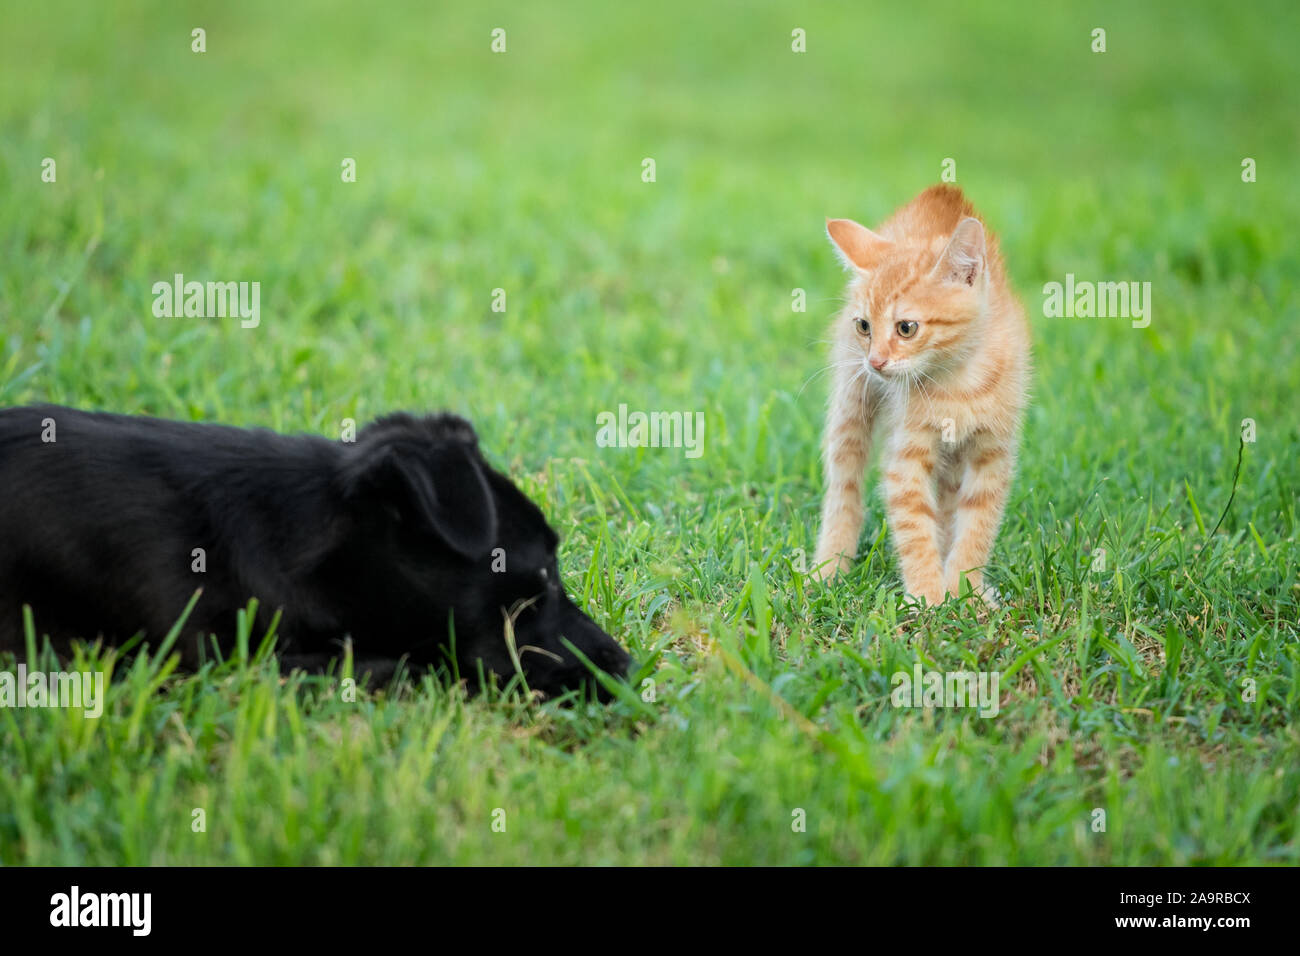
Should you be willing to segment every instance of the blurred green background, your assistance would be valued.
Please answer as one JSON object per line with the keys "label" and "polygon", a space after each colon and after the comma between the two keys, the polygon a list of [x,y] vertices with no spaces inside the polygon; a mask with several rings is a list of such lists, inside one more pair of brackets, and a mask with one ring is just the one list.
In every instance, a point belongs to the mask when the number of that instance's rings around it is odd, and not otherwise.
{"label": "blurred green background", "polygon": [[[456,409],[475,421],[487,453],[541,502],[562,534],[571,590],[657,674],[661,694],[649,713],[621,703],[599,716],[466,702],[427,686],[418,711],[382,694],[368,701],[365,720],[398,727],[355,752],[322,757],[297,730],[238,723],[249,687],[219,682],[228,709],[194,710],[212,675],[177,681],[162,700],[117,700],[162,742],[153,750],[112,719],[93,731],[51,724],[48,715],[0,715],[0,728],[29,746],[0,749],[0,792],[0,859],[29,861],[458,862],[1227,862],[1296,859],[1296,645],[1297,329],[1296,45],[1300,16],[1295,4],[665,3],[646,4],[7,4],[0,16],[0,402],[36,401],[337,434],[342,420],[398,409]],[[996,233],[1035,330],[1036,378],[1020,473],[992,570],[1010,604],[991,618],[963,605],[907,623],[873,497],[860,567],[834,591],[803,581],[796,556],[815,541],[826,330],[844,281],[822,231],[826,215],[875,223],[938,178],[944,159]],[[891,710],[887,676],[919,656],[942,670],[974,665],[1019,674],[999,719]],[[596,447],[596,415],[619,407],[706,412],[705,455]],[[1141,331],[1122,319],[1044,319],[1041,288],[1065,277],[1152,282],[1154,321]],[[151,285],[180,271],[189,279],[260,281],[262,322],[153,317]],[[465,730],[436,744],[440,783],[394,769],[444,707]],[[478,798],[533,807],[529,835],[497,842],[475,815]],[[718,648],[839,743],[806,739]],[[202,846],[190,839],[187,813],[201,791],[228,808]],[[1242,418],[1258,424],[1221,534],[1207,534],[1229,498]],[[1130,823],[1127,838],[1090,834],[1087,813],[1101,801]],[[791,845],[790,806],[811,807],[816,826]],[[258,684],[272,713],[299,705],[273,682]],[[267,810],[314,794],[294,828]],[[153,837],[144,822],[176,813],[178,833]],[[371,807],[345,798],[400,779]],[[317,700],[317,727],[351,718]],[[125,781],[152,783],[135,812]],[[1089,572],[1095,547],[1111,555],[1105,574]],[[1260,681],[1259,699],[1240,700],[1243,676]],[[41,182],[43,158],[57,160],[57,183]],[[193,28],[206,30],[206,53],[191,52]],[[492,29],[506,30],[506,53],[492,53]],[[1258,182],[1242,182],[1244,157],[1256,161]],[[351,157],[358,181],[341,182],[340,162]],[[173,711],[199,744],[175,737]],[[118,743],[79,751],[96,734]]]}

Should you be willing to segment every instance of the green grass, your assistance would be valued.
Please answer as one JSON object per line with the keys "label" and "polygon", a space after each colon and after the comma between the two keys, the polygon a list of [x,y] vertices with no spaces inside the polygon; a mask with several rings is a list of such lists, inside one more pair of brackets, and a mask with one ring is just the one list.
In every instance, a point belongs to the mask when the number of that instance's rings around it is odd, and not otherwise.
{"label": "green grass", "polygon": [[[1298,262],[1293,3],[1233,9],[1209,2],[1061,9],[1039,3],[725,8],[670,0],[652,4],[459,4],[463,11],[258,3],[6,6],[0,29],[0,403],[38,401],[339,435],[340,421],[398,409],[455,409],[473,418],[489,456],[542,505],[563,537],[562,566],[574,597],[645,662],[656,697],[594,709],[535,704],[512,692],[475,699],[435,681],[377,689],[347,703],[328,680],[288,676],[254,650],[195,675],[178,675],[164,656],[117,663],[104,718],[57,710],[0,710],[0,863],[1298,863],[1300,801],[1297,491],[1300,479]],[[816,538],[825,329],[844,282],[821,228],[827,214],[876,222],[938,177],[944,157],[999,236],[1034,327],[1036,378],[1017,482],[991,570],[1007,606],[989,615],[967,602],[909,615],[873,493],[860,564],[831,590],[794,570]],[[191,278],[261,281],[262,323],[152,317],[150,285],[179,271]],[[705,454],[597,448],[596,414],[619,407],[704,411]],[[1002,672],[1001,713],[891,707],[890,674],[925,668]],[[1041,288],[1065,277],[1152,282],[1154,321],[1043,318]],[[1230,512],[1210,534],[1228,502],[1243,418],[1256,421]],[[190,53],[192,27],[207,28],[207,54]],[[792,28],[807,29],[808,53],[790,52]],[[507,28],[507,54],[488,51],[496,26]],[[340,182],[342,158],[357,159],[358,182]],[[1089,51],[1095,26],[1108,29],[1106,54]],[[1257,160],[1258,182],[1241,182],[1242,157]],[[57,183],[39,180],[45,156],[57,160]],[[657,182],[641,182],[642,158],[657,160]],[[806,289],[808,311],[791,311],[792,289]]]}

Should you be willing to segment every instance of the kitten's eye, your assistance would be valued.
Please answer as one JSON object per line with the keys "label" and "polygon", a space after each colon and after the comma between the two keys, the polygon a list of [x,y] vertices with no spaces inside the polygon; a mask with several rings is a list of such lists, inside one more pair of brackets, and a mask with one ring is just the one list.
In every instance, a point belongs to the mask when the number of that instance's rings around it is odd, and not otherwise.
{"label": "kitten's eye", "polygon": [[919,327],[919,322],[911,320],[906,320],[897,323],[896,330],[899,336],[905,339],[913,337],[916,333]]}
{"label": "kitten's eye", "polygon": [[864,318],[859,318],[855,320],[856,329],[863,335],[870,336],[871,332],[871,328],[869,322]]}

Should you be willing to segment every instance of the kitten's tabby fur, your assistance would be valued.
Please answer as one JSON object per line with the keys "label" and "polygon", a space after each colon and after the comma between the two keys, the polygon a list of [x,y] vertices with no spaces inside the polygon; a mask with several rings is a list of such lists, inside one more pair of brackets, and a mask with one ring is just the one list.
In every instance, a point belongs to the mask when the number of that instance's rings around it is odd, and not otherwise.
{"label": "kitten's tabby fur", "polygon": [[934,604],[959,591],[961,576],[993,603],[981,575],[996,538],[1011,480],[1028,385],[1030,340],[1024,310],[1008,285],[996,241],[958,188],[941,184],[927,189],[874,232],[850,220],[828,220],[828,234],[852,275],[847,305],[832,325],[834,379],[824,437],[826,488],[816,560],[820,578],[827,579],[850,566],[864,519],[862,487],[874,425],[879,421],[885,434],[883,491],[887,514],[908,595]]}

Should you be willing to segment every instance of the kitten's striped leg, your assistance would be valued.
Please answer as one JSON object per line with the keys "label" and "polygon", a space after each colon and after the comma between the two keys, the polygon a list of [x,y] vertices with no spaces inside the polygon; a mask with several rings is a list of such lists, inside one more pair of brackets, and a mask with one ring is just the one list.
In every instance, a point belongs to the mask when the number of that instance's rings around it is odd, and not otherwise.
{"label": "kitten's striped leg", "polygon": [[814,575],[821,580],[827,580],[849,567],[855,555],[864,517],[862,484],[868,463],[874,415],[873,401],[864,391],[860,376],[848,364],[842,364],[835,370],[835,383],[827,416],[824,444],[824,468],[826,479],[819,537],[814,564]]}
{"label": "kitten's striped leg", "polygon": [[989,560],[1001,522],[1010,485],[1015,449],[1010,443],[989,438],[975,443],[969,452],[967,469],[958,494],[953,546],[945,564],[944,579],[949,590],[955,594],[959,592],[960,578],[964,574],[972,589],[978,593],[984,591],[982,570]]}
{"label": "kitten's striped leg", "polygon": [[964,462],[957,462],[949,455],[941,455],[936,474],[936,492],[939,532],[939,554],[941,566],[945,565],[948,556],[952,549],[955,529],[957,500]]}
{"label": "kitten's striped leg", "polygon": [[930,604],[939,604],[945,596],[942,558],[939,551],[940,533],[935,480],[935,443],[930,437],[904,431],[890,450],[884,484],[887,513],[907,592],[911,598],[923,598]]}

